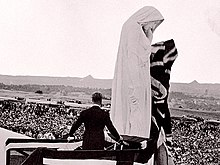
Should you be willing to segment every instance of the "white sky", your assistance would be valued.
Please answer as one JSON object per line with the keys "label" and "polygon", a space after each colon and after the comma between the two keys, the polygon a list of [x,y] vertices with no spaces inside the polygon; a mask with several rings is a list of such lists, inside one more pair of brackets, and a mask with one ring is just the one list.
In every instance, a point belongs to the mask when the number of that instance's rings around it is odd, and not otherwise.
{"label": "white sky", "polygon": [[9,75],[27,75],[73,77],[84,77],[91,74],[95,78],[105,78],[109,79],[113,78],[115,64],[122,25],[132,14],[144,6],[154,6],[161,12],[165,19],[163,23],[155,30],[153,43],[174,38],[179,55],[173,65],[171,75],[171,82],[190,82],[194,80],[203,83],[220,83],[220,1],[218,0],[147,0],[43,0],[0,0],[0,74]]}

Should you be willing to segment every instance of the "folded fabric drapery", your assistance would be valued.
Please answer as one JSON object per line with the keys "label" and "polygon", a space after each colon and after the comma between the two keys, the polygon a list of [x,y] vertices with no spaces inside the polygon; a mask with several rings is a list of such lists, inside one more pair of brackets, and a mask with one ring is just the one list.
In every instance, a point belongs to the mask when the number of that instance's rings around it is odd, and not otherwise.
{"label": "folded fabric drapery", "polygon": [[158,164],[169,165],[174,164],[172,158],[171,152],[169,150],[170,147],[172,147],[169,140],[172,136],[171,127],[171,122],[170,113],[168,105],[168,99],[170,84],[170,78],[171,68],[178,55],[174,40],[172,39],[166,41],[157,43],[152,46],[152,53],[150,57],[150,65],[151,63],[150,71],[152,79],[151,78],[152,96],[152,112],[153,124],[158,127],[151,127],[151,138],[158,138],[157,143],[155,143],[153,148],[157,148],[154,153],[155,155],[155,161]]}
{"label": "folded fabric drapery", "polygon": [[[171,136],[171,123],[170,114],[168,106],[168,99],[170,83],[170,78],[171,68],[174,62],[177,57],[177,50],[173,39],[164,42],[160,42],[152,45],[152,52],[150,58],[151,87],[152,93],[152,112],[150,136],[148,141],[147,146],[144,150],[144,152],[139,155],[136,160],[137,162],[144,163],[148,162],[154,156],[154,162],[159,165],[169,165],[173,163],[171,153],[169,149],[171,147],[166,138]],[[169,70],[169,72],[166,71]]]}
{"label": "folded fabric drapery", "polygon": [[150,68],[151,42],[146,36],[143,30],[143,25],[147,24],[150,22],[155,22],[156,25],[155,28],[163,21],[163,17],[158,10],[150,6],[146,6],[141,9],[131,16],[123,25],[121,35],[118,52],[113,82],[112,89],[111,112],[110,110],[112,120],[118,131],[122,134],[143,137],[148,138],[150,133],[151,117],[151,91]]}
{"label": "folded fabric drapery", "polygon": [[120,134],[140,137],[149,138],[148,144],[149,144],[145,151],[137,158],[137,162],[147,162],[157,150],[160,147],[156,144],[163,144],[158,142],[162,135],[160,130],[164,130],[165,134],[171,134],[170,115],[167,100],[169,92],[169,84],[171,68],[177,56],[177,51],[173,40],[157,43],[151,46],[151,42],[145,33],[143,27],[151,22],[156,24],[155,29],[164,19],[160,12],[152,6],[146,6],[138,11],[127,20],[123,25],[121,35],[118,52],[112,88],[111,111],[110,109],[111,118],[113,122]]}
{"label": "folded fabric drapery", "polygon": [[152,114],[156,119],[158,125],[163,127],[166,134],[167,135],[171,134],[171,125],[170,114],[168,106],[168,98],[170,83],[170,78],[171,68],[174,62],[178,55],[176,47],[173,39],[171,39],[166,41],[153,44],[151,49],[156,51],[153,51],[150,57],[150,66],[151,64],[150,70],[151,78],[152,76],[151,82],[153,94],[152,99]]}

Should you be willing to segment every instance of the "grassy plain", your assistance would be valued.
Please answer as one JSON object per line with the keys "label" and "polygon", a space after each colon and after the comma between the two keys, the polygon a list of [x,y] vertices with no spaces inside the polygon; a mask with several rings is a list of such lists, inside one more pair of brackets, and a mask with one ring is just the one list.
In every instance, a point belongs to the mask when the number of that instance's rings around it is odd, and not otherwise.
{"label": "grassy plain", "polygon": [[170,108],[171,117],[172,116],[176,116],[191,115],[204,118],[205,119],[220,120],[220,111],[205,111],[189,109],[179,108]]}

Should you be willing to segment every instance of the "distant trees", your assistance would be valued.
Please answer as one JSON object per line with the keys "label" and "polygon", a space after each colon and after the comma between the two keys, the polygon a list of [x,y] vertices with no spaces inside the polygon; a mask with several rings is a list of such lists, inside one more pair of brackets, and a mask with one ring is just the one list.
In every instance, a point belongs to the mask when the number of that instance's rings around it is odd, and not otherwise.
{"label": "distant trees", "polygon": [[43,94],[43,91],[39,90],[38,89],[35,93],[39,94]]}
{"label": "distant trees", "polygon": [[185,94],[181,92],[170,92],[169,96],[170,100],[172,98],[184,99],[188,99],[190,96]]}
{"label": "distant trees", "polygon": [[93,92],[97,91],[101,92],[106,99],[112,98],[111,97],[111,89],[94,88],[84,87],[78,87],[59,85],[41,85],[33,84],[17,85],[13,85],[15,84],[8,85],[1,83],[0,84],[0,89],[10,90],[21,91],[30,92],[34,92],[40,94],[44,94],[42,93],[48,94],[53,92],[55,93],[62,92],[63,95],[66,96],[70,93],[78,92],[82,92],[87,95],[92,95]]}
{"label": "distant trees", "polygon": [[189,94],[185,94],[181,92],[170,92],[169,98],[169,102],[172,102],[172,99],[175,103],[175,105],[173,104],[174,106],[178,106],[178,108],[186,108],[200,110],[218,111],[220,110],[220,99],[212,97],[198,96],[191,95]]}

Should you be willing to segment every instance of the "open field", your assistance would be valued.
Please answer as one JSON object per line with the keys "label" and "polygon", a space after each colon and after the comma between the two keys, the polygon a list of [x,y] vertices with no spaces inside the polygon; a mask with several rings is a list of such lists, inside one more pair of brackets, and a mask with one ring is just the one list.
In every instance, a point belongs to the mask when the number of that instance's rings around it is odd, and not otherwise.
{"label": "open field", "polygon": [[190,109],[176,108],[170,108],[171,117],[172,116],[179,116],[188,115],[192,115],[204,118],[205,119],[207,119],[220,120],[220,111],[203,111]]}
{"label": "open field", "polygon": [[43,100],[50,99],[54,101],[58,101],[62,100],[62,101],[74,99],[83,100],[81,101],[85,103],[91,100],[91,96],[89,95],[87,95],[82,92],[75,92],[73,95],[72,93],[68,95],[63,95],[62,93],[56,92],[58,93],[43,94],[39,94],[32,92],[17,91],[9,90],[0,89],[0,97],[13,97],[11,98],[19,97],[29,99],[39,99]]}

